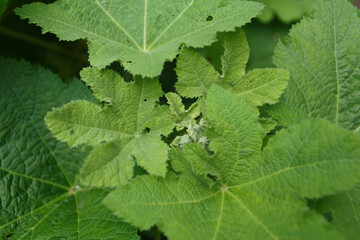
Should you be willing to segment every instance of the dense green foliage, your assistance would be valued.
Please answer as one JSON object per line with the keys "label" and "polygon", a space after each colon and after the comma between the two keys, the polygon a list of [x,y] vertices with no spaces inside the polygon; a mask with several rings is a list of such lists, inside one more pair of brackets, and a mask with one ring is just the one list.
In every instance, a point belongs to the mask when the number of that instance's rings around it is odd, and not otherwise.
{"label": "dense green foliage", "polygon": [[[56,0],[28,1],[6,0],[0,2],[0,113],[0,239],[67,239],[180,240],[261,239],[286,240],[355,240],[360,234],[360,11],[348,0],[171,0]],[[39,62],[53,70],[39,66]],[[299,20],[294,26],[288,24]],[[84,52],[88,47],[88,57]]]}
{"label": "dense green foliage", "polygon": [[[0,235],[2,239],[10,233],[14,233],[14,239],[49,239],[55,236],[66,239],[92,239],[93,234],[97,234],[99,239],[103,238],[122,239],[137,239],[136,230],[111,214],[101,203],[102,199],[109,193],[109,189],[103,189],[84,187],[78,181],[79,170],[89,150],[82,148],[75,148],[71,149],[65,144],[57,142],[44,123],[44,118],[47,112],[53,107],[60,106],[69,101],[79,99],[85,99],[92,100],[90,92],[82,83],[75,79],[64,84],[56,75],[41,67],[36,67],[26,62],[0,58],[0,71],[1,83],[0,88],[1,116],[1,161],[0,176],[1,202]],[[53,229],[57,229],[54,235]]]}

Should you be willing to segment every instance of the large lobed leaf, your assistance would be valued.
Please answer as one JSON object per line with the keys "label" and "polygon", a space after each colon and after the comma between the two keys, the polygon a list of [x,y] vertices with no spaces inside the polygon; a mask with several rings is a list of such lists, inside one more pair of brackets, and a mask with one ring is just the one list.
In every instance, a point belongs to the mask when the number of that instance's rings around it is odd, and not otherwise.
{"label": "large lobed leaf", "polygon": [[95,147],[88,157],[81,174],[83,183],[94,186],[115,186],[125,183],[133,176],[133,169],[135,162],[144,168],[151,174],[165,177],[168,155],[168,147],[161,139],[162,135],[168,135],[174,127],[168,107],[164,106],[158,106],[158,102],[163,93],[157,79],[144,79],[137,76],[133,82],[125,82],[118,73],[107,69],[99,71],[94,68],[89,68],[82,71],[82,78],[90,87],[97,98],[104,103],[104,108],[87,101],[73,101],[62,107],[54,110],[46,116],[46,122],[52,132],[59,140],[67,142],[72,147],[84,144]]}
{"label": "large lobed leaf", "polygon": [[263,130],[258,120],[257,110],[235,94],[216,86],[210,88],[206,98],[204,116],[211,126],[206,133],[210,141],[210,150],[215,153],[211,155],[199,145],[194,144],[186,145],[183,151],[173,149],[170,155],[172,167],[177,173],[169,172],[165,179],[152,176],[138,177],[125,186],[119,187],[105,198],[104,202],[107,207],[124,220],[145,230],[156,224],[170,240],[179,239],[323,239],[342,239],[336,231],[328,229],[329,225],[321,215],[308,209],[305,198],[321,197],[349,187],[358,181],[360,166],[360,138],[351,132],[322,120],[308,121],[280,132],[272,138],[263,152],[261,152]]}
{"label": "large lobed leaf", "polygon": [[83,163],[87,151],[79,148],[69,149],[65,144],[58,142],[47,128],[43,120],[46,114],[53,107],[58,107],[71,100],[80,99],[92,100],[90,92],[81,82],[75,79],[65,83],[57,76],[42,67],[36,67],[26,62],[0,58],[0,203],[0,239],[115,239],[132,240],[139,239],[136,235],[136,229],[124,223],[101,204],[102,200],[110,191],[106,189],[84,188],[78,181],[79,169]]}
{"label": "large lobed leaf", "polygon": [[16,11],[23,18],[29,18],[31,23],[35,23],[43,28],[43,32],[53,31],[61,40],[72,41],[81,38],[86,38],[89,43],[90,64],[98,68],[103,68],[116,60],[120,60],[124,67],[132,73],[152,77],[160,75],[164,61],[173,59],[179,51],[179,45],[184,44],[195,47],[200,47],[210,44],[216,40],[215,36],[217,31],[233,31],[235,27],[242,26],[252,18],[259,14],[262,8],[262,4],[240,0],[173,0],[171,2],[160,0],[85,0],[59,0],[52,4],[36,3],[24,6]]}
{"label": "large lobed leaf", "polygon": [[[282,125],[287,126],[300,122],[307,119],[324,118],[338,125],[360,134],[360,45],[360,20],[358,10],[345,0],[322,0],[313,16],[304,19],[292,29],[288,37],[283,40],[277,47],[274,59],[277,66],[289,70],[291,75],[289,85],[279,103],[270,109],[271,116],[278,120]],[[360,190],[358,186],[352,189],[321,200],[318,204],[320,210],[332,214],[332,224],[342,233],[345,238],[351,240],[359,237],[359,216],[358,207],[360,200]]]}
{"label": "large lobed leaf", "polygon": [[210,87],[215,84],[231,90],[238,95],[244,98],[255,105],[260,106],[266,103],[271,104],[276,103],[286,87],[289,76],[287,71],[280,69],[256,69],[247,73],[245,72],[250,50],[244,33],[240,30],[233,33],[226,33],[223,37],[224,54],[222,57],[222,74],[220,75],[214,68],[201,54],[190,48],[185,48],[181,53],[178,59],[176,72],[178,76],[178,81],[175,86],[180,95],[187,97],[199,97],[205,95]]}
{"label": "large lobed leaf", "polygon": [[288,126],[306,119],[317,118],[323,118],[348,129],[358,132],[360,128],[360,56],[360,18],[356,8],[344,0],[323,0],[319,6],[313,17],[307,17],[294,27],[286,38],[280,42],[275,52],[274,61],[277,66],[289,70],[291,76],[288,87],[279,102],[270,112],[282,125]]}

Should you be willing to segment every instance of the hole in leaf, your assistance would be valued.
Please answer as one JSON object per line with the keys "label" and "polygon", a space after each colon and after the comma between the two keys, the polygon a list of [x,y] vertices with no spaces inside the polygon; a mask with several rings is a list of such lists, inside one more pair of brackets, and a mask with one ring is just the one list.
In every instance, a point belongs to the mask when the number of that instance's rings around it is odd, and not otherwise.
{"label": "hole in leaf", "polygon": [[150,128],[146,127],[145,129],[147,133],[150,133]]}
{"label": "hole in leaf", "polygon": [[134,62],[130,60],[131,61],[126,61],[126,63],[131,64]]}
{"label": "hole in leaf", "polygon": [[[134,165],[134,170],[133,172],[134,176],[139,176],[146,175],[148,174],[146,170],[142,167],[140,166],[136,163],[135,167]],[[135,162],[135,159],[133,156],[134,160]]]}
{"label": "hole in leaf", "polygon": [[70,129],[70,134],[73,135],[74,133],[74,129],[72,129],[71,131]]}
{"label": "hole in leaf", "polygon": [[329,222],[332,222],[333,218],[332,216],[332,212],[325,212],[323,215],[325,219]]}
{"label": "hole in leaf", "polygon": [[125,40],[129,43],[131,42],[127,39]]}
{"label": "hole in leaf", "polygon": [[157,227],[152,227],[152,228],[146,231],[138,231],[138,233],[141,237],[142,240],[151,240],[155,239],[160,240],[165,240],[167,239]]}
{"label": "hole in leaf", "polygon": [[53,224],[56,225],[60,223],[60,219],[58,217],[54,217],[52,221]]}
{"label": "hole in leaf", "polygon": [[185,45],[184,43],[181,43],[178,49],[181,50],[182,50]]}
{"label": "hole in leaf", "polygon": [[218,177],[214,175],[210,174],[207,174],[207,177],[213,181],[216,182],[218,181]]}
{"label": "hole in leaf", "polygon": [[144,99],[144,102],[147,102],[147,99]]}
{"label": "hole in leaf", "polygon": [[213,16],[209,15],[206,19],[207,23],[208,22],[213,20]]}

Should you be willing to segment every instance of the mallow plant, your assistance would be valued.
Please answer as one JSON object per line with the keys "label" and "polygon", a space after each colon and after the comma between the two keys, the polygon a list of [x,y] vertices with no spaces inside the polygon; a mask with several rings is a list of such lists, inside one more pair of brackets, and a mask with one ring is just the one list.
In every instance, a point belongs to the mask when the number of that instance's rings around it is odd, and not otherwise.
{"label": "mallow plant", "polygon": [[[271,9],[283,9],[281,1],[205,0],[57,0],[50,3],[34,2],[15,9],[16,14],[41,28],[43,33],[52,32],[62,41],[87,40],[90,65],[79,72],[80,77],[65,81],[48,69],[24,60],[0,57],[0,239],[123,239],[215,240],[228,239],[250,240],[359,239],[360,232],[360,11],[347,0],[318,0],[301,21],[293,25],[288,35],[279,41],[274,52],[272,67],[248,70],[247,65],[251,50],[242,27],[260,14],[260,21],[271,21]],[[212,44],[220,46],[218,57],[221,67],[217,67],[198,50]],[[176,83],[163,78],[164,62],[175,63]],[[284,21],[288,22],[303,16],[301,11],[287,12],[276,10]],[[131,77],[125,79],[112,62],[118,62]]]}

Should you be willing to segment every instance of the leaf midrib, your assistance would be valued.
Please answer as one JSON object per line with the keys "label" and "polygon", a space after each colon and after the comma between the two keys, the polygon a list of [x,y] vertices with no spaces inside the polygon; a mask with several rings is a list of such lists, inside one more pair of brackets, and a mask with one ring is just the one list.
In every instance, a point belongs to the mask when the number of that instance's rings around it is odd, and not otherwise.
{"label": "leaf midrib", "polygon": [[38,221],[23,235],[21,239],[25,236],[31,231],[34,231],[36,227],[61,205],[62,205],[65,200],[73,196],[74,198],[77,215],[77,231],[78,239],[80,239],[80,219],[81,221],[80,215],[79,206],[77,198],[77,194],[80,192],[85,192],[90,191],[93,189],[91,188],[84,188],[86,189],[81,189],[76,191],[72,193],[72,189],[62,194],[56,198],[44,204],[36,209],[16,218],[9,222],[4,225],[0,226],[0,230],[26,217],[30,216],[51,205],[60,202],[55,208],[51,208],[46,214],[44,214],[42,218]]}
{"label": "leaf midrib", "polygon": [[350,201],[351,205],[354,215],[354,216],[356,220],[358,225],[360,226],[360,220],[356,210],[356,208],[354,204],[354,199],[352,198],[350,193],[348,192],[350,191],[346,191],[346,193]]}
{"label": "leaf midrib", "polygon": [[[263,82],[261,85],[257,86],[245,91],[243,91],[235,95],[241,96],[245,94],[252,93],[256,95],[259,95],[255,93],[253,93],[253,92],[261,88],[264,88],[274,82],[277,82],[281,80],[282,79],[278,76],[272,80],[267,82]],[[262,96],[261,94],[260,96]]]}
{"label": "leaf midrib", "polygon": [[353,159],[336,159],[336,161],[333,159],[329,159],[307,164],[299,165],[292,167],[287,167],[280,170],[272,173],[268,175],[263,176],[254,180],[238,185],[236,185],[228,186],[229,189],[234,188],[239,188],[251,185],[262,181],[267,179],[289,171],[296,170],[296,169],[309,167],[324,164],[329,164],[333,163],[337,161],[348,162],[354,162],[358,160],[359,159],[355,158]]}
{"label": "leaf midrib", "polygon": [[[230,16],[231,17],[224,18],[219,21],[214,21],[214,22],[196,30],[177,37],[170,40],[154,47],[154,46],[161,38],[174,24],[193,4],[195,0],[192,0],[183,10],[163,31],[150,45],[149,47],[144,46],[142,49],[139,44],[135,40],[118,21],[116,21],[112,15],[102,7],[98,0],[94,0],[99,7],[109,18],[113,22],[121,29],[124,34],[129,37],[134,44],[136,49],[133,48],[128,45],[122,43],[102,36],[94,32],[89,31],[68,23],[51,18],[41,15],[32,14],[31,16],[34,17],[42,18],[46,20],[53,21],[67,26],[75,29],[81,32],[86,33],[90,35],[96,36],[96,37],[107,41],[114,44],[133,51],[137,49],[143,53],[149,54],[157,52],[155,50],[160,48],[165,45],[167,45],[184,37],[185,36],[189,36],[223,22],[236,17],[242,16],[244,14],[238,14]],[[145,36],[147,34],[145,27],[144,29]],[[146,20],[143,22],[147,24]],[[120,28],[119,25],[122,27]],[[26,17],[29,18],[29,16]]]}
{"label": "leaf midrib", "polygon": [[44,179],[34,177],[24,174],[12,171],[8,169],[1,167],[0,166],[0,170],[8,173],[12,175],[18,176],[24,178],[26,178],[39,182],[54,186],[55,187],[60,188],[65,190],[69,190],[70,188],[70,187],[55,183],[51,181],[48,181]]}
{"label": "leaf midrib", "polygon": [[[51,209],[45,214],[44,214],[42,218],[38,221],[26,232],[22,235],[20,239],[22,239],[26,236],[32,231],[31,240],[33,239],[33,235],[36,228],[47,218],[56,210],[64,203],[65,199],[62,199],[61,203],[59,199],[58,203],[59,202],[55,207]],[[55,201],[54,204],[56,203]]]}
{"label": "leaf midrib", "polygon": [[335,64],[336,78],[337,89],[336,98],[336,109],[335,122],[336,126],[338,124],[339,112],[340,94],[340,87],[338,63],[338,59],[337,54],[338,56],[337,49],[337,20],[335,14],[335,8],[334,3],[332,0],[333,12],[332,10],[333,15],[333,19],[334,21],[333,25],[334,45]]}
{"label": "leaf midrib", "polygon": [[[94,0],[96,4],[107,16],[111,21],[112,22],[128,37],[130,38],[130,39],[140,51],[143,51],[140,46],[135,40],[121,24],[117,21],[116,20],[104,7],[100,4],[98,0]],[[146,2],[148,1],[146,0],[145,0]]]}
{"label": "leaf midrib", "polygon": [[192,0],[183,10],[168,26],[164,29],[162,33],[160,33],[158,37],[150,44],[149,49],[153,49],[152,48],[155,44],[156,42],[160,40],[163,35],[173,26],[176,21],[181,18],[184,13],[193,5],[194,1],[195,0]]}
{"label": "leaf midrib", "polygon": [[4,225],[0,226],[0,229],[2,229],[24,218],[28,216],[32,215],[37,212],[50,205],[60,201],[63,199],[67,198],[69,194],[67,192],[54,199],[31,211],[23,215],[16,218],[9,222]]}
{"label": "leaf midrib", "polygon": [[[122,132],[116,130],[104,128],[92,126],[89,126],[82,124],[72,122],[70,123],[67,121],[59,119],[56,119],[56,121],[68,124],[72,124],[70,125],[80,127],[86,128],[93,129],[97,130],[110,132],[113,133],[118,134],[129,137],[135,137],[135,134],[131,134]],[[64,130],[60,132],[64,132],[67,130]]]}
{"label": "leaf midrib", "polygon": [[269,235],[270,236],[275,240],[279,240],[279,237],[276,236],[261,220],[257,218],[255,214],[238,198],[231,192],[227,190],[226,191],[228,194],[229,195],[238,202],[240,206],[244,209],[253,220],[254,221],[266,231]]}

